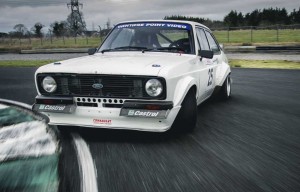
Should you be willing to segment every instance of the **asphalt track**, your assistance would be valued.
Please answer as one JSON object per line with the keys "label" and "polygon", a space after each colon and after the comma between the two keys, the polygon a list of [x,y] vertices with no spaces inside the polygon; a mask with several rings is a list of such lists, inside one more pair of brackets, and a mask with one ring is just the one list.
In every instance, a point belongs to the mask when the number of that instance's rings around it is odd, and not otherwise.
{"label": "asphalt track", "polygon": [[[61,140],[63,151],[60,161],[61,191],[80,191],[79,174],[75,151],[71,145],[70,132],[78,132],[88,144],[97,169],[98,191],[222,191],[285,191],[292,192],[300,191],[300,70],[240,69],[232,69],[232,77],[234,82],[232,98],[226,102],[214,100],[210,100],[199,106],[197,127],[193,133],[183,134],[166,133],[162,134],[114,130],[101,130],[70,127],[62,131]],[[33,77],[35,68],[0,68],[0,98],[11,99],[32,104],[36,95]]]}

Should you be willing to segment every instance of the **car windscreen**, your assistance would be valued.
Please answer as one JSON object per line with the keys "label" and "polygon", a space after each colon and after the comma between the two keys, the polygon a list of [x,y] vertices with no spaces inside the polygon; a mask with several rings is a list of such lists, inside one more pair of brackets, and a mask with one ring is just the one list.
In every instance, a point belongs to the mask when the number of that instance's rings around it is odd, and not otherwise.
{"label": "car windscreen", "polygon": [[114,28],[100,48],[99,52],[114,51],[148,51],[171,52],[177,52],[189,54],[194,54],[194,50],[192,34],[191,29],[193,28],[188,24],[179,23],[157,22],[144,22],[140,23],[130,23],[120,24],[114,27]]}

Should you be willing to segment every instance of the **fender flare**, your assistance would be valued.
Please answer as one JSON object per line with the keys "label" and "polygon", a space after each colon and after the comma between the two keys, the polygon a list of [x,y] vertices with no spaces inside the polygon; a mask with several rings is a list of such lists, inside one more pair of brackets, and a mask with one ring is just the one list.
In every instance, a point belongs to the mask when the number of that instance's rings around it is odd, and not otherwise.
{"label": "fender flare", "polygon": [[[195,79],[189,76],[178,81],[176,86],[175,89],[174,93],[173,102],[174,106],[176,106],[181,105],[181,104],[189,90],[195,85],[197,90],[197,84]],[[198,96],[198,94],[196,90],[196,99]]]}
{"label": "fender flare", "polygon": [[220,70],[220,74],[218,76],[218,81],[216,82],[216,86],[222,86],[225,81],[227,77],[231,72],[230,66],[228,65],[223,65],[223,63]]}

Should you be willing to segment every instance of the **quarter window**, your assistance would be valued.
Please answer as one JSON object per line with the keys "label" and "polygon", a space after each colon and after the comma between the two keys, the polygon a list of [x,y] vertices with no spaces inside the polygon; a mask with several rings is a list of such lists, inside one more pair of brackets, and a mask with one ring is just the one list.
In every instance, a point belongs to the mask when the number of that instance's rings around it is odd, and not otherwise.
{"label": "quarter window", "polygon": [[217,43],[210,33],[206,31],[205,32],[209,43],[210,49],[211,50],[215,53],[213,54],[219,54],[220,52],[220,51],[219,47]]}
{"label": "quarter window", "polygon": [[198,40],[200,45],[201,50],[210,50],[208,42],[205,34],[203,30],[204,29],[197,28],[196,32],[197,31]]}

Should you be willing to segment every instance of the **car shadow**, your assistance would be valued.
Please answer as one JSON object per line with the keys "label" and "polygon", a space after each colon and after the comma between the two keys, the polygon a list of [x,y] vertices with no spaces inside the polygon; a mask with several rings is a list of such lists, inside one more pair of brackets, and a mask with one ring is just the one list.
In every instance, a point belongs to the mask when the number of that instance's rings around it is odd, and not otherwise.
{"label": "car shadow", "polygon": [[[207,134],[207,130],[203,128],[200,122],[208,114],[210,114],[212,107],[216,107],[224,102],[217,99],[211,98],[213,99],[209,99],[198,106],[197,111],[198,109],[198,117],[197,124],[194,130],[189,132],[182,132],[174,131],[171,127],[171,129],[165,132],[147,132],[130,130],[110,129],[87,128],[83,127],[69,126],[59,127],[60,133],[64,135],[69,134],[75,132],[79,134],[88,142],[109,142],[132,143],[162,143],[180,139],[185,139],[187,135],[191,135],[196,133],[199,134]],[[233,98],[227,101],[232,103]]]}

